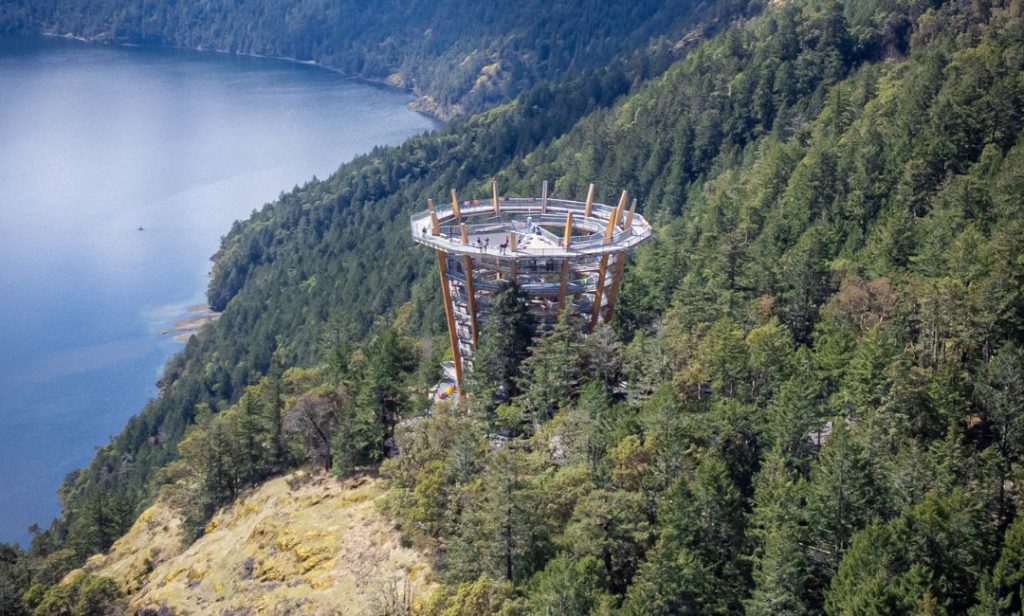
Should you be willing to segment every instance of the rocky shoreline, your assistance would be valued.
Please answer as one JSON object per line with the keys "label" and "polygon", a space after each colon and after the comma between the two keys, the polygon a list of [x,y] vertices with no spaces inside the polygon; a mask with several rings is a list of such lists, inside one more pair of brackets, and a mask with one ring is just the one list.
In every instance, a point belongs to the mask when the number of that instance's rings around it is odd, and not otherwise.
{"label": "rocky shoreline", "polygon": [[207,304],[198,304],[188,307],[189,316],[175,322],[172,327],[159,331],[160,336],[171,335],[175,341],[183,343],[187,342],[193,335],[197,333],[202,326],[219,318],[220,313],[213,311]]}

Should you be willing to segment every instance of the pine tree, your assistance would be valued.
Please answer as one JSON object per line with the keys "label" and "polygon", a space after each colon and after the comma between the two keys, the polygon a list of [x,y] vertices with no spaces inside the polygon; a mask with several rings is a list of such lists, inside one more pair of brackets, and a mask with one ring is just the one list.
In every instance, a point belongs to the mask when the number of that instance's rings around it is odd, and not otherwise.
{"label": "pine tree", "polygon": [[519,297],[520,293],[516,284],[509,284],[493,296],[473,360],[473,370],[469,376],[467,385],[475,406],[489,413],[499,404],[507,402],[520,393],[519,387],[520,365],[527,356],[534,331],[533,320],[526,307]]}
{"label": "pine tree", "polygon": [[986,420],[993,434],[995,444],[1003,458],[1009,463],[1019,458],[1024,449],[1024,415],[1021,411],[1024,407],[1024,352],[1014,345],[1008,345],[996,353],[985,369],[982,379],[977,384],[978,396],[983,405]]}
{"label": "pine tree", "polygon": [[800,508],[801,488],[794,481],[786,467],[786,457],[774,450],[767,456],[755,482],[754,505],[750,521],[749,536],[755,546],[753,554],[753,593],[745,603],[747,613],[760,615],[781,614],[803,614],[807,612],[804,600],[811,574],[801,543],[801,524],[802,512]]}
{"label": "pine tree", "polygon": [[589,555],[578,558],[565,554],[561,554],[550,561],[533,582],[535,589],[531,594],[531,603],[536,613],[554,616],[572,616],[592,613],[592,609],[608,597],[606,589],[607,582],[604,568],[599,560]]}
{"label": "pine tree", "polygon": [[366,420],[361,421],[367,430],[376,432],[376,442],[359,444],[366,447],[367,457],[377,460],[386,454],[389,443],[393,437],[395,425],[408,409],[410,403],[407,382],[408,376],[417,368],[418,356],[412,343],[393,328],[387,328],[378,333],[363,348],[364,357],[355,385],[355,402],[361,413],[372,417],[372,426],[366,426]]}
{"label": "pine tree", "polygon": [[1019,347],[1011,344],[999,350],[985,368],[976,384],[976,393],[982,405],[984,415],[998,458],[994,471],[999,476],[993,478],[997,485],[997,505],[1000,525],[1006,524],[1009,513],[1005,487],[1011,465],[1019,460],[1024,450],[1024,407],[1024,354]]}
{"label": "pine tree", "polygon": [[581,375],[581,350],[583,343],[578,320],[570,310],[563,310],[551,332],[536,342],[531,350],[531,354],[522,362],[519,388],[524,392],[521,401],[536,424],[551,417],[558,409],[570,402],[578,389]]}
{"label": "pine tree", "polygon": [[797,353],[797,367],[792,377],[780,386],[779,392],[768,405],[768,423],[767,432],[774,446],[782,452],[796,465],[805,466],[809,463],[813,455],[813,445],[809,435],[822,425],[824,420],[819,399],[820,382],[812,372],[807,350],[803,349]]}
{"label": "pine tree", "polygon": [[599,489],[590,492],[578,502],[561,541],[566,551],[578,558],[592,557],[602,564],[609,591],[616,594],[623,593],[628,587],[653,539],[653,530],[642,496],[632,491]]}
{"label": "pine tree", "polygon": [[584,340],[583,346],[584,370],[588,377],[602,387],[607,395],[611,395],[621,383],[623,370],[623,351],[622,344],[612,327],[604,323],[599,323],[592,333]]}
{"label": "pine tree", "polygon": [[842,420],[834,422],[833,430],[821,450],[818,462],[812,469],[807,491],[807,516],[810,545],[817,579],[821,581],[829,579],[834,573],[855,532],[866,525],[871,519],[885,511],[886,501],[882,487],[877,484],[878,473],[875,462],[868,457],[868,452],[857,440],[853,432]]}
{"label": "pine tree", "polygon": [[476,569],[495,578],[515,582],[527,578],[543,560],[543,556],[549,548],[549,539],[544,531],[544,522],[539,515],[540,511],[537,493],[531,477],[536,472],[529,454],[517,441],[510,441],[489,456],[487,472],[478,479],[473,500],[464,513],[460,532],[465,552],[448,554],[450,559],[480,561],[475,564],[468,562],[460,564],[460,568]]}
{"label": "pine tree", "polygon": [[1009,527],[1003,539],[1003,546],[1001,556],[989,575],[983,580],[978,592],[978,603],[970,612],[971,616],[1007,616],[1024,612],[1024,518],[1017,518]]}
{"label": "pine tree", "polygon": [[797,530],[792,527],[780,525],[771,527],[765,531],[763,544],[754,564],[753,580],[754,584],[751,597],[745,604],[747,614],[754,616],[788,615],[795,616],[806,614],[807,609],[803,601],[803,595],[809,575]]}

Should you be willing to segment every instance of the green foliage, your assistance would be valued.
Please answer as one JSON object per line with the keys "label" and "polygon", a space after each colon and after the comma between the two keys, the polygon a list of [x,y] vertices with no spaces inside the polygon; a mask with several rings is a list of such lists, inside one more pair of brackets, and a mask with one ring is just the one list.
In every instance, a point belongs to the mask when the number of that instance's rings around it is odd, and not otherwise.
{"label": "green foliage", "polygon": [[476,351],[472,359],[473,370],[468,379],[467,389],[473,397],[475,406],[489,414],[497,405],[508,401],[519,393],[521,364],[527,356],[534,329],[532,318],[524,303],[520,301],[520,291],[514,283],[505,287],[494,296],[483,324]]}
{"label": "green foliage", "polygon": [[38,616],[104,616],[123,612],[125,608],[122,593],[111,579],[79,571],[69,582],[55,585],[44,590],[34,588],[29,593],[29,602],[35,606],[32,613]]}
{"label": "green foliage", "polygon": [[712,11],[692,0],[634,2],[627,5],[594,5],[586,8],[532,1],[479,4],[444,1],[381,6],[345,0],[325,4],[309,0],[298,2],[202,2],[170,5],[156,0],[85,2],[7,2],[0,14],[0,29],[70,33],[93,40],[219,50],[316,62],[349,75],[408,87],[436,104],[426,108],[443,116],[457,115],[464,110],[476,110],[510,98],[538,81],[556,79],[571,71],[603,66],[622,55],[666,36],[675,40],[686,34],[696,12],[719,18],[748,9],[745,2],[723,3]]}
{"label": "green foliage", "polygon": [[[164,394],[65,488],[70,513],[32,548],[52,577],[80,552],[104,544],[122,523],[116,494],[136,504],[153,468],[165,464],[186,426],[193,425],[167,475],[210,511],[262,477],[299,462],[331,463],[340,473],[395,453],[380,466],[390,488],[385,508],[411,543],[436,555],[442,585],[427,614],[612,613],[1004,613],[1020,609],[1021,410],[1024,331],[1024,228],[1020,196],[1024,190],[1024,22],[1018,1],[961,3],[908,0],[793,1],[724,28],[657,76],[627,63],[530,89],[513,102],[352,162],[330,178],[293,190],[230,231],[217,257],[209,296],[224,316],[170,365]],[[545,178],[564,196],[579,195],[589,181],[630,188],[659,232],[629,265],[614,326],[582,338],[566,314],[551,332],[535,339],[512,287],[495,297],[481,333],[467,404],[420,408],[412,394],[418,355],[407,336],[437,337],[443,327],[430,260],[408,246],[406,213],[454,185],[465,198],[484,194],[493,175],[509,193],[530,193]],[[289,385],[282,363],[313,364],[327,357],[322,376]],[[288,427],[289,411],[310,427],[330,426],[330,438]],[[131,471],[118,460],[128,451],[146,471]],[[296,292],[313,276],[320,282],[308,292]]]}
{"label": "green foliage", "polygon": [[[346,441],[336,439],[335,445],[347,451],[347,455],[338,458],[338,464],[343,464],[343,460],[353,461],[378,460],[384,456],[389,442],[393,437],[395,424],[409,409],[410,403],[407,387],[409,376],[418,364],[417,351],[410,341],[393,329],[388,328],[373,336],[362,348],[362,358],[350,372],[354,374],[352,386],[356,411],[355,421],[346,422],[350,432]],[[350,465],[336,466],[342,472],[350,470]]]}
{"label": "green foliage", "polygon": [[20,616],[28,613],[27,607],[22,600],[22,596],[28,589],[31,579],[31,575],[24,554],[17,546],[4,544],[0,544],[0,616]]}
{"label": "green foliage", "polygon": [[434,595],[424,609],[424,614],[431,616],[489,616],[493,614],[501,614],[505,616],[514,616],[525,612],[514,605],[511,584],[499,582],[487,577],[481,577],[474,581],[461,584],[452,592],[439,592]]}
{"label": "green foliage", "polygon": [[583,340],[581,325],[571,311],[563,310],[551,332],[538,340],[532,348],[529,357],[522,363],[519,389],[524,392],[523,403],[535,422],[539,423],[552,417],[554,412],[570,401],[579,385],[582,363],[581,353]]}
{"label": "green foliage", "polygon": [[968,590],[977,587],[985,557],[985,534],[992,528],[981,518],[978,504],[961,490],[944,497],[932,492],[911,511],[885,524],[875,522],[856,536],[826,596],[826,608],[830,614],[918,614],[927,604],[946,613],[964,613],[975,600]]}
{"label": "green foliage", "polygon": [[532,583],[531,595],[531,607],[533,612],[556,615],[589,614],[603,604],[607,603],[610,597],[603,589],[607,587],[606,572],[605,568],[597,558],[590,556],[575,558],[565,555],[560,555],[550,561],[544,571],[537,576]]}
{"label": "green foliage", "polygon": [[1014,614],[1024,611],[1024,596],[1021,591],[1024,587],[1024,518],[1018,518],[1008,529],[1004,538],[1002,553],[990,574],[982,581],[978,591],[978,604],[969,612],[975,616]]}

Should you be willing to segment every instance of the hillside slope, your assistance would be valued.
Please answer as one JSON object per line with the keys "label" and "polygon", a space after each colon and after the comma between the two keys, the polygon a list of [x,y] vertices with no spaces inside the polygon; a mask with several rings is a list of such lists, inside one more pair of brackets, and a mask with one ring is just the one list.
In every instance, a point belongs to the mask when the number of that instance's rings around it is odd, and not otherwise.
{"label": "hillside slope", "polygon": [[75,35],[91,40],[138,44],[154,44],[272,56],[315,62],[347,74],[409,88],[421,96],[419,107],[445,120],[507,100],[538,82],[602,66],[666,37],[670,44],[684,37],[696,22],[727,17],[746,7],[747,1],[704,3],[693,0],[648,0],[626,3],[549,3],[536,0],[481,3],[458,0],[370,3],[353,0],[266,1],[262,0],[169,3],[157,0],[143,2],[62,0],[16,0],[0,5],[0,29]]}
{"label": "hillside slope", "polygon": [[144,511],[128,533],[114,544],[106,555],[92,557],[85,566],[86,571],[114,579],[125,592],[131,610],[166,607],[178,615],[211,613],[314,614],[370,614],[386,600],[402,599],[418,603],[434,589],[430,564],[422,554],[400,546],[397,532],[374,508],[383,493],[380,480],[363,478],[340,482],[326,476],[312,477],[299,473],[269,481],[211,519],[204,537],[187,547],[182,545],[181,520],[163,501]]}
{"label": "hillside slope", "polygon": [[[333,351],[339,341],[356,342],[364,338],[378,318],[393,319],[403,309],[403,322],[411,333],[438,334],[443,323],[438,304],[430,299],[433,291],[423,284],[432,266],[407,245],[405,215],[427,199],[495,174],[512,161],[568,132],[582,116],[607,106],[662,72],[675,54],[684,54],[697,39],[666,53],[636,53],[605,66],[532,87],[511,102],[458,121],[435,134],[418,137],[398,147],[380,149],[346,164],[327,180],[312,182],[291,192],[229,232],[217,256],[209,299],[215,309],[225,311],[217,324],[195,338],[165,367],[161,392],[96,457],[87,469],[70,474],[61,490],[64,507],[62,518],[37,543],[39,553],[57,554],[69,548],[78,559],[105,548],[129,527],[139,507],[152,493],[152,483],[160,468],[178,456],[177,446],[188,427],[205,408],[215,412],[225,409],[271,368],[277,350],[281,361],[290,365],[311,365]],[[699,12],[690,15],[689,25],[706,24],[715,18]],[[293,252],[296,230],[303,254]],[[245,288],[245,298],[234,299]]]}
{"label": "hillside slope", "polygon": [[[640,254],[625,283],[620,325],[629,347],[605,340],[602,354],[565,334],[542,345],[509,381],[521,393],[497,408],[474,408],[480,421],[443,416],[426,419],[387,466],[395,512],[409,535],[442,551],[441,570],[452,605],[481,584],[512,585],[501,604],[513,614],[568,606],[581,613],[663,614],[748,611],[752,613],[981,613],[993,605],[1016,606],[1021,532],[1019,477],[1023,322],[1021,216],[1024,27],[1020,3],[791,2],[724,33],[612,108],[591,113],[566,134],[518,157],[500,171],[499,182],[513,193],[530,193],[541,179],[554,178],[559,194],[578,195],[589,179],[631,187],[661,226],[658,240]],[[227,307],[299,292],[284,274],[317,271],[316,250],[328,247],[302,231],[336,223],[331,209],[304,209],[300,202],[282,203],[231,233],[224,246],[256,248],[258,262],[228,254],[212,292],[239,266],[247,278]],[[615,391],[618,373],[596,371],[595,355],[618,367],[631,387],[625,396]],[[567,366],[555,391],[532,387],[551,380],[550,365]],[[487,448],[489,429],[513,435],[505,448]],[[363,211],[367,224],[403,223],[398,208],[383,221]],[[391,263],[365,263],[365,271],[388,272]],[[461,189],[471,195],[484,188],[477,180]],[[373,289],[391,288],[386,275]]]}
{"label": "hillside slope", "polygon": [[[553,179],[559,196],[578,196],[588,181],[639,195],[645,215],[658,222],[658,238],[638,253],[624,284],[617,328],[582,340],[567,327],[536,343],[524,364],[505,368],[507,400],[418,417],[395,435],[401,454],[386,462],[387,508],[413,543],[437,553],[443,613],[677,613],[844,614],[995,613],[1020,606],[1024,413],[1024,227],[1024,9],[1019,1],[966,3],[907,0],[791,1],[701,44],[662,75],[638,87],[608,71],[538,90],[440,133],[362,157],[331,178],[299,188],[230,231],[219,254],[209,298],[225,312],[173,365],[166,395],[69,484],[76,528],[89,528],[128,483],[141,491],[152,474],[131,465],[173,458],[183,426],[195,422],[218,442],[251,434],[258,464],[277,443],[271,420],[261,432],[239,426],[267,419],[256,401],[281,398],[273,378],[250,390],[252,399],[210,420],[201,402],[234,398],[275,360],[315,364],[325,343],[332,390],[306,410],[325,409],[382,432],[423,409],[409,400],[415,354],[388,325],[425,337],[441,332],[431,260],[409,246],[405,215],[453,186],[467,197],[485,195],[491,174],[512,194],[533,192],[541,179]],[[593,100],[548,124],[554,101]],[[351,351],[345,332],[375,331],[369,346]],[[238,475],[213,466],[197,470],[207,484]],[[498,341],[517,330],[488,322],[481,335]],[[358,434],[332,442],[340,454]],[[589,94],[610,92],[615,104]]]}

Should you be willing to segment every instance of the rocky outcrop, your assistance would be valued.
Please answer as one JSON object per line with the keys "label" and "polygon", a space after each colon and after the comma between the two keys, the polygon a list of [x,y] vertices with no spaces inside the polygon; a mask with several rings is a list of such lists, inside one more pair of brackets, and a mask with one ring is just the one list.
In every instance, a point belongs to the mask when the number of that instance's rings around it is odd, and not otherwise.
{"label": "rocky outcrop", "polygon": [[383,603],[418,603],[433,590],[431,567],[425,555],[401,545],[400,536],[387,519],[377,512],[376,502],[384,493],[379,479],[365,477],[340,483],[331,476],[297,473],[268,482],[218,514],[209,522],[204,536],[186,548],[181,547],[181,519],[165,503],[156,504],[141,515],[131,530],[104,555],[93,557],[85,567],[92,572],[115,579],[128,596],[133,611],[165,608],[176,614],[365,614],[379,612]]}

